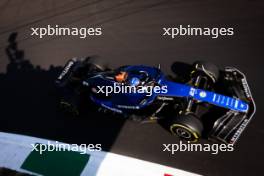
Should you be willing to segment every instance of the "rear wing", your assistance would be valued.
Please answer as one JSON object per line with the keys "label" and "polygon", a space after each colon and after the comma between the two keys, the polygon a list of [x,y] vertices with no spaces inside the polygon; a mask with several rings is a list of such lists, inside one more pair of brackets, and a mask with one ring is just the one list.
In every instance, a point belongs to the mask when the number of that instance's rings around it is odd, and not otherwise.
{"label": "rear wing", "polygon": [[226,67],[225,70],[225,77],[230,79],[226,80],[232,82],[232,87],[235,97],[242,99],[248,104],[248,109],[244,112],[240,112],[231,110],[227,111],[224,115],[217,120],[215,122],[210,134],[209,139],[219,141],[230,144],[235,144],[236,142],[251,120],[256,110],[256,106],[249,87],[245,76],[242,72],[235,68],[231,67]]}
{"label": "rear wing", "polygon": [[67,61],[67,62],[58,76],[55,81],[55,84],[59,87],[64,87],[67,83],[68,79],[71,75],[78,62],[79,61],[75,58],[73,58]]}

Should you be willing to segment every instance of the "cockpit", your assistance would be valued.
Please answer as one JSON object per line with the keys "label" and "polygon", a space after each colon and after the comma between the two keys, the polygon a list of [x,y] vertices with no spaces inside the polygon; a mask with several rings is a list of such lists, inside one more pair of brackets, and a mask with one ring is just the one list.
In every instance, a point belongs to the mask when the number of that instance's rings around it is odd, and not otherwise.
{"label": "cockpit", "polygon": [[148,83],[149,77],[149,76],[147,72],[145,71],[129,71],[131,72],[123,71],[119,71],[121,72],[117,72],[115,76],[115,81],[120,82],[118,83],[123,83],[131,86],[135,86],[144,85],[147,81]]}

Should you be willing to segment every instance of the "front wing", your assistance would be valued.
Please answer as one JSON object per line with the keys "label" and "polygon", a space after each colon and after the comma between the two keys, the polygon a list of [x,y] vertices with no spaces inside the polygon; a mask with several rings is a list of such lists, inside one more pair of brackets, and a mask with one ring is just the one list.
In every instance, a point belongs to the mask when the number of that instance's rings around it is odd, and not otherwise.
{"label": "front wing", "polygon": [[[229,67],[225,68],[225,75],[232,75],[233,79],[232,80],[233,84],[232,88],[234,89],[235,96],[241,99],[245,99],[245,100],[248,104],[248,110],[245,112],[241,112],[230,110],[225,114],[217,120],[216,120],[212,129],[209,136],[209,139],[220,141],[226,143],[233,144],[237,143],[236,142],[251,120],[256,110],[255,102],[254,101],[245,76],[242,72],[235,68],[234,68]],[[236,80],[236,82],[233,82],[234,80]]]}

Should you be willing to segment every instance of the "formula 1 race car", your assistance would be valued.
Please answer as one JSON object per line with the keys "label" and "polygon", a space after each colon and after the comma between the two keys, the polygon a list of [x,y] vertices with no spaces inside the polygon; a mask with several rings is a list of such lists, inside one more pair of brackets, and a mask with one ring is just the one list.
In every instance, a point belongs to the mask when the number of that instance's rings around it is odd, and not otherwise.
{"label": "formula 1 race car", "polygon": [[196,141],[201,137],[220,142],[231,144],[235,143],[250,121],[255,112],[255,104],[244,74],[236,68],[230,67],[226,67],[220,71],[214,64],[206,62],[198,61],[193,64],[187,77],[179,75],[173,76],[168,76],[161,72],[160,67],[152,67],[140,65],[132,66],[123,66],[116,69],[109,69],[107,65],[101,60],[93,58],[77,59],[75,58],[68,61],[63,70],[56,80],[56,84],[61,95],[61,99],[60,104],[63,109],[77,116],[80,112],[80,103],[83,101],[89,101],[97,107],[114,113],[118,113],[129,119],[144,122],[166,122],[167,128],[171,133],[189,141]]}

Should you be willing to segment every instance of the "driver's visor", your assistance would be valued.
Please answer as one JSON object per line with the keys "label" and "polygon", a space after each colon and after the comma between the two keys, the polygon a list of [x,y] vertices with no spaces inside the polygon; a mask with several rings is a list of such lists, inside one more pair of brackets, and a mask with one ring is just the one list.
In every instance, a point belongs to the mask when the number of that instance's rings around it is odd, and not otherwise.
{"label": "driver's visor", "polygon": [[115,76],[115,80],[118,82],[124,82],[127,78],[128,77],[128,73],[126,72],[120,72]]}

